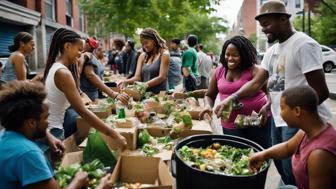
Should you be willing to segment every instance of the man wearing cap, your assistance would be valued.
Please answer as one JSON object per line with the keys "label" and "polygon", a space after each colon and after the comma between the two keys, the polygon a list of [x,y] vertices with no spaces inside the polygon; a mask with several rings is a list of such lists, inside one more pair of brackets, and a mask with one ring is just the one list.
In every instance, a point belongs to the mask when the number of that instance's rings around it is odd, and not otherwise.
{"label": "man wearing cap", "polygon": [[[272,141],[273,145],[286,141],[296,134],[297,129],[289,126],[283,121],[280,115],[280,98],[282,91],[290,87],[309,85],[316,91],[319,97],[319,105],[318,110],[321,118],[325,121],[331,120],[332,114],[323,102],[328,98],[329,92],[326,83],[324,73],[322,67],[322,53],[320,45],[316,41],[305,34],[294,30],[289,19],[291,15],[286,10],[285,6],[282,1],[271,0],[265,3],[260,7],[259,14],[254,18],[260,23],[262,30],[266,35],[269,43],[277,42],[267,50],[261,63],[261,67],[254,78],[250,82],[246,83],[243,87],[220,104],[220,108],[214,113],[220,114],[225,104],[232,100],[238,100],[255,94],[268,79],[268,86],[272,102],[271,108],[275,123],[272,129]],[[295,185],[295,180],[292,173],[291,162],[291,158],[275,162],[277,169],[280,174],[282,179],[285,184]]]}

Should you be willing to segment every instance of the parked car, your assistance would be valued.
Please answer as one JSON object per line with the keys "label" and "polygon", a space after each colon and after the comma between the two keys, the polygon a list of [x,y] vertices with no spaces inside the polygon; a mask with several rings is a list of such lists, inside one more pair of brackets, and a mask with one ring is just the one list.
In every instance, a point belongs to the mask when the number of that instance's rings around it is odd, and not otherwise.
{"label": "parked car", "polygon": [[332,49],[329,47],[322,45],[321,44],[323,59],[323,66],[324,72],[329,73],[333,70],[332,69],[336,68],[336,52]]}

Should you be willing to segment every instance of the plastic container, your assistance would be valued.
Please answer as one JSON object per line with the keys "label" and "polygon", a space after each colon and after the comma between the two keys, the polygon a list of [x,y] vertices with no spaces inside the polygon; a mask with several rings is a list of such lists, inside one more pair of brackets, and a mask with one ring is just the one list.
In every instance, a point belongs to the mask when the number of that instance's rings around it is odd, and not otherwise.
{"label": "plastic container", "polygon": [[261,146],[256,143],[246,139],[239,137],[228,135],[194,135],[186,138],[177,143],[173,153],[171,162],[172,174],[176,179],[176,185],[177,189],[203,189],[207,188],[216,189],[244,189],[248,188],[255,189],[264,189],[264,187],[268,169],[270,164],[270,160],[269,159],[267,167],[263,170],[253,175],[246,176],[244,175],[225,175],[207,172],[191,167],[184,162],[179,155],[177,151],[185,145],[192,147],[206,147],[216,142],[217,142],[223,145],[228,145],[240,148],[253,148],[255,152],[264,150]]}

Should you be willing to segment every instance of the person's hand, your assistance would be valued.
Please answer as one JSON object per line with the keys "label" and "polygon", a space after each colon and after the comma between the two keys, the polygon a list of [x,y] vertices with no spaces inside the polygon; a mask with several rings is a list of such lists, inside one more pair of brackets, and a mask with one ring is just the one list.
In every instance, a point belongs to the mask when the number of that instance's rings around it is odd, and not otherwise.
{"label": "person's hand", "polygon": [[117,95],[116,99],[120,101],[125,105],[128,105],[128,103],[130,99],[130,97],[125,93],[121,93]]}
{"label": "person's hand", "polygon": [[249,169],[254,172],[258,172],[258,171],[262,165],[265,160],[264,153],[265,152],[258,152],[254,154],[252,154],[249,158]]}
{"label": "person's hand", "polygon": [[260,117],[261,115],[262,120],[261,121],[261,125],[265,125],[267,121],[268,117],[268,113],[269,107],[267,104],[263,106],[260,110],[258,114]]}
{"label": "person's hand", "polygon": [[99,185],[95,188],[98,189],[109,189],[113,187],[113,184],[110,178],[111,174],[107,174],[106,176],[101,179]]}
{"label": "person's hand", "polygon": [[186,93],[178,92],[174,92],[172,96],[176,99],[183,99],[187,98],[187,94]]}
{"label": "person's hand", "polygon": [[117,86],[120,90],[124,89],[126,85],[126,82],[122,81],[118,83]]}
{"label": "person's hand", "polygon": [[63,143],[58,139],[51,134],[49,134],[51,133],[47,134],[47,138],[51,152],[53,159],[58,160],[60,160],[63,156],[65,151],[65,147]]}
{"label": "person's hand", "polygon": [[84,104],[84,105],[88,105],[92,102],[90,98],[83,92],[81,94],[81,98]]}
{"label": "person's hand", "polygon": [[73,183],[74,181],[76,185],[80,187],[78,188],[83,188],[81,187],[86,186],[89,184],[89,179],[88,174],[89,173],[80,171],[78,172],[77,172],[73,180]]}
{"label": "person's hand", "polygon": [[121,149],[122,150],[124,150],[127,146],[127,142],[126,138],[119,133],[120,132],[114,131],[113,130],[113,135],[112,137],[115,141],[117,145],[117,147]]}
{"label": "person's hand", "polygon": [[222,116],[223,109],[229,105],[230,102],[231,104],[232,98],[233,97],[228,96],[230,97],[228,97],[222,101],[222,102],[218,104],[214,110],[214,112],[217,116],[218,118]]}
{"label": "person's hand", "polygon": [[211,107],[210,106],[206,106],[205,109],[202,110],[199,115],[200,119],[205,119],[205,114],[209,114],[207,115],[211,118],[213,111]]}

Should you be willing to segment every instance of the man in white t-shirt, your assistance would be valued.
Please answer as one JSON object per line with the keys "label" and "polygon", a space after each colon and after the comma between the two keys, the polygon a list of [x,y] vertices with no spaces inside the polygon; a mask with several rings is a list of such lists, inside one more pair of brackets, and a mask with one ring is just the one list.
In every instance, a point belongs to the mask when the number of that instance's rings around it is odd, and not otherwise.
{"label": "man in white t-shirt", "polygon": [[203,50],[203,46],[202,44],[198,44],[196,47],[198,58],[198,69],[201,82],[200,87],[199,85],[198,89],[207,89],[209,85],[209,79],[212,69],[212,62],[211,57],[204,53]]}
{"label": "man in white t-shirt", "polygon": [[[330,120],[332,116],[330,111],[323,102],[328,98],[329,92],[326,83],[324,73],[322,67],[322,51],[320,45],[314,40],[302,32],[295,31],[292,27],[289,19],[291,15],[287,12],[284,4],[280,1],[268,1],[261,6],[259,15],[254,18],[260,23],[262,30],[266,35],[269,43],[277,41],[265,54],[261,64],[261,68],[256,75],[253,80],[247,83],[238,91],[229,98],[222,102],[216,110],[217,116],[221,112],[225,104],[232,100],[237,100],[241,98],[245,98],[253,94],[261,88],[264,83],[268,80],[268,87],[272,102],[271,108],[275,123],[275,125],[272,129],[272,141],[273,145],[286,141],[296,134],[297,129],[289,127],[282,119],[280,115],[280,98],[282,91],[290,87],[306,85],[310,85],[317,93],[319,97],[319,105],[318,110],[321,117],[326,122]],[[291,158],[275,162],[277,169],[280,174],[282,179],[285,184],[295,185],[295,180],[292,174],[291,163]]]}

